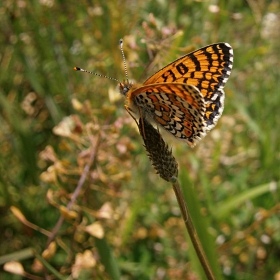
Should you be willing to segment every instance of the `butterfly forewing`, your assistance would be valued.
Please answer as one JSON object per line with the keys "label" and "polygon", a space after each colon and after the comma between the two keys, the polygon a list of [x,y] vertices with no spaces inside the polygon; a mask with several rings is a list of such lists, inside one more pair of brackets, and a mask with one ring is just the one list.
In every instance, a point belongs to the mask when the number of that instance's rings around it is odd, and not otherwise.
{"label": "butterfly forewing", "polygon": [[202,93],[206,107],[204,118],[208,130],[212,129],[216,124],[223,111],[224,105],[224,93],[223,88],[231,72],[233,64],[233,51],[230,45],[226,43],[219,43],[210,45],[181,57],[163,68],[157,72],[145,81],[144,85],[159,83],[183,83],[197,87],[200,92]]}
{"label": "butterfly forewing", "polygon": [[190,84],[196,86],[202,93],[204,97],[208,95],[210,96],[209,91],[217,90],[223,87],[229,76],[233,62],[233,52],[231,46],[226,43],[218,43],[216,44],[210,45],[186,55],[169,64],[157,72],[145,81],[144,85],[156,83],[175,82]]}

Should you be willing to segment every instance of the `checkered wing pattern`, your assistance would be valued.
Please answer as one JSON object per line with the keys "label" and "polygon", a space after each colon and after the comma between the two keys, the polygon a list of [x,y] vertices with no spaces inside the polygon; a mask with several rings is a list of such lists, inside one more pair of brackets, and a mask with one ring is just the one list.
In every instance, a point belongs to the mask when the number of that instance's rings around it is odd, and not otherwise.
{"label": "checkered wing pattern", "polygon": [[132,109],[134,112],[138,109],[133,107],[138,107],[141,111],[142,117],[152,120],[163,128],[177,138],[186,141],[192,148],[196,142],[205,136],[206,132],[206,124],[204,120],[204,117],[206,109],[202,94],[197,88],[192,85],[190,85],[179,83],[159,83],[143,86],[141,86],[131,90],[127,96],[127,101],[128,107]]}
{"label": "checkered wing pattern", "polygon": [[228,43],[219,43],[210,45],[188,54],[174,61],[157,72],[145,81],[144,85],[159,83],[182,83],[195,86],[203,95],[206,106],[206,111],[204,117],[207,126],[207,130],[211,129],[215,126],[223,111],[224,105],[224,93],[223,88],[228,79],[232,69],[233,63],[233,51],[231,47]]}
{"label": "checkered wing pattern", "polygon": [[154,121],[158,125],[176,137],[185,141],[192,147],[201,139],[215,126],[223,111],[224,105],[224,93],[223,88],[230,75],[233,64],[233,51],[230,45],[226,43],[217,43],[203,48],[186,55],[176,60],[163,68],[150,77],[141,85],[133,85],[127,81],[120,85],[120,90],[122,94],[126,95],[127,104],[127,108],[134,113],[139,113],[141,118]]}

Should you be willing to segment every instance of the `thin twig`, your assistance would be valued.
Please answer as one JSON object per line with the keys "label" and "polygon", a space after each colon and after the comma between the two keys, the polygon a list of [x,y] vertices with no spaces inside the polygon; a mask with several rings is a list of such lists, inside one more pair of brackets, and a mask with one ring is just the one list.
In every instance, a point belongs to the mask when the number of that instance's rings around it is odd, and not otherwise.
{"label": "thin twig", "polygon": [[[90,153],[90,156],[89,161],[85,166],[82,174],[80,178],[76,188],[72,196],[70,201],[67,205],[67,209],[70,210],[75,201],[79,194],[84,184],[89,172],[90,168],[92,165],[96,156],[100,141],[100,133],[97,137],[95,145],[92,149]],[[64,220],[64,217],[61,215],[54,228],[53,229],[51,234],[48,239],[47,246],[52,242],[56,235]]]}
{"label": "thin twig", "polygon": [[180,186],[178,181],[176,181],[176,182],[172,184],[174,190],[184,221],[186,227],[191,240],[194,247],[197,255],[203,268],[206,275],[207,279],[211,280],[215,280],[215,278],[209,263],[202,246],[194,226],[187,206],[185,202],[183,194]]}

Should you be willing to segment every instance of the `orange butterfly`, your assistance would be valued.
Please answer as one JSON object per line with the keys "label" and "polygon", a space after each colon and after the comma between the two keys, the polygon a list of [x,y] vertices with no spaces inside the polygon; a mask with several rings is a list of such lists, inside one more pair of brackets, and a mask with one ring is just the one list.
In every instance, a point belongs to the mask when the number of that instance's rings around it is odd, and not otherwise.
{"label": "orange butterfly", "polygon": [[[131,112],[157,125],[170,133],[178,139],[184,140],[189,146],[194,147],[198,141],[202,139],[206,134],[210,130],[215,126],[223,111],[224,105],[224,93],[223,88],[231,72],[233,64],[233,51],[231,47],[228,43],[216,43],[197,50],[182,57],[169,64],[157,72],[149,78],[142,84],[133,84],[127,80],[119,84],[120,91],[126,98],[126,109]],[[75,70],[79,71],[90,72],[75,66]],[[120,41],[123,58],[122,40]],[[91,72],[90,73],[100,76],[102,76]]]}

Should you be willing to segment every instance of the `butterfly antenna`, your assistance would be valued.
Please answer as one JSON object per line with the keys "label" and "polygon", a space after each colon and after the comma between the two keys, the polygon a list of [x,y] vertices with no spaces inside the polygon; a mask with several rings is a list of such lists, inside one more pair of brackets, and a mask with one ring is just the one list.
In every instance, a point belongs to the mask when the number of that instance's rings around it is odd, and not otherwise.
{"label": "butterfly antenna", "polygon": [[126,61],[123,49],[123,39],[120,39],[119,44],[120,44],[120,48],[122,56],[124,68],[125,74],[125,76],[128,82],[128,74]]}
{"label": "butterfly antenna", "polygon": [[95,75],[100,77],[105,78],[116,81],[119,83],[121,83],[120,81],[114,78],[104,75],[89,71],[78,67],[74,67],[74,70],[77,71],[85,72],[90,74]]}

